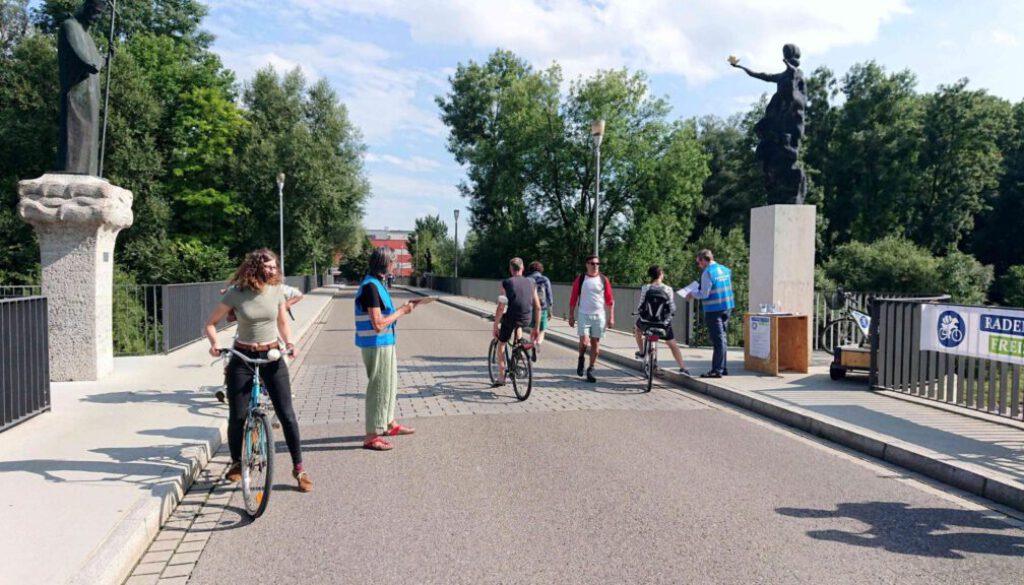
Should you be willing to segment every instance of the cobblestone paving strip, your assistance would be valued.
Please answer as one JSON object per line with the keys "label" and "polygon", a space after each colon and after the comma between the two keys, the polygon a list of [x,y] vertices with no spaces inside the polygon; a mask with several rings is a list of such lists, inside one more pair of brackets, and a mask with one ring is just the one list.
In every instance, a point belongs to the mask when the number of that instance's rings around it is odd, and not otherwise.
{"label": "cobblestone paving strip", "polygon": [[223,520],[237,485],[226,481],[223,477],[231,461],[226,444],[215,455],[193,484],[187,495],[183,498],[126,581],[124,585],[176,585],[186,583],[196,563],[212,532],[248,523],[248,519],[241,510],[234,510],[233,518]]}

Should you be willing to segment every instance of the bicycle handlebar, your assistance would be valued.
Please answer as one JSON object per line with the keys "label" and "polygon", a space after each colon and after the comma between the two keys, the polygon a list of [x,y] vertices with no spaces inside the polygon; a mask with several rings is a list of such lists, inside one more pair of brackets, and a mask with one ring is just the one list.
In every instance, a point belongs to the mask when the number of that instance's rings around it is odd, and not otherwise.
{"label": "bicycle handlebar", "polygon": [[[217,348],[221,355],[213,362],[215,363],[223,359],[226,359],[228,355],[234,355],[246,362],[253,365],[263,365],[273,363],[279,360],[275,360],[256,358],[251,358],[243,353],[233,348]],[[286,356],[290,356],[293,354],[293,350],[289,349],[281,352],[282,357]]]}

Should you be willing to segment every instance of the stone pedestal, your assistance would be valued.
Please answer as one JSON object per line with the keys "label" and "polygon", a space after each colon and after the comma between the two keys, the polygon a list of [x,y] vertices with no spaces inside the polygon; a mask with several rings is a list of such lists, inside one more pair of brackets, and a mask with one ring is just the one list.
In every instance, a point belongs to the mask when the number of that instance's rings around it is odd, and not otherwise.
{"label": "stone pedestal", "polygon": [[[814,308],[814,272],[816,221],[816,207],[809,205],[771,205],[751,209],[751,224],[749,270],[749,313],[758,313],[762,304],[778,304],[783,312],[794,313],[812,316]],[[808,353],[812,346],[811,330],[813,319],[808,318]]]}
{"label": "stone pedestal", "polygon": [[42,270],[42,294],[48,297],[50,372],[52,381],[98,380],[111,372],[113,367],[112,314],[113,262],[114,245],[118,232],[132,224],[132,193],[94,176],[50,173],[36,179],[19,182],[19,216],[34,227],[39,240]]}

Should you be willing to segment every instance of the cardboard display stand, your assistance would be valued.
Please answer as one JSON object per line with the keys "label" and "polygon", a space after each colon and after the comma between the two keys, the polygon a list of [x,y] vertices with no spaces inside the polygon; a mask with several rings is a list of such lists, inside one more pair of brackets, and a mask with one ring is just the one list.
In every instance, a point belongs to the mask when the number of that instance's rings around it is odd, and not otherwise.
{"label": "cardboard display stand", "polygon": [[744,365],[746,369],[776,376],[782,371],[805,373],[809,372],[808,315],[744,313]]}

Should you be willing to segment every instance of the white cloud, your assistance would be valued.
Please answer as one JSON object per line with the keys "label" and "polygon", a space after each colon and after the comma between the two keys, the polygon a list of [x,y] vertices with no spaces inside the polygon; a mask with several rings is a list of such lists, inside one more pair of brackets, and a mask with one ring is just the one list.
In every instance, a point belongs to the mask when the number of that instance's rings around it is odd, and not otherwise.
{"label": "white cloud", "polygon": [[409,172],[414,172],[418,173],[432,171],[440,168],[442,164],[440,161],[422,156],[400,157],[388,154],[377,154],[370,152],[365,155],[365,162],[372,164],[385,164],[397,167],[402,170]]}
{"label": "white cloud", "polygon": [[997,30],[992,30],[990,36],[993,43],[1000,46],[1014,48],[1020,46],[1020,41],[1017,36],[1004,30]]}
{"label": "white cloud", "polygon": [[873,42],[882,23],[909,10],[904,0],[861,0],[857,2],[808,2],[804,0],[695,0],[683,3],[676,0],[607,0],[597,3],[584,0],[505,0],[497,3],[474,0],[423,0],[415,2],[392,0],[283,0],[318,16],[359,15],[397,20],[407,25],[414,42],[447,45],[468,45],[481,48],[505,47],[544,67],[556,59],[571,78],[600,68],[635,67],[653,74],[677,74],[694,83],[703,83],[726,73],[725,56],[735,54],[754,67],[776,67],[781,59],[781,46],[789,41],[800,45],[806,54],[821,54],[834,47]]}
{"label": "white cloud", "polygon": [[217,50],[228,67],[235,70],[241,80],[249,79],[257,69],[269,64],[281,72],[299,66],[308,79],[328,78],[347,107],[354,123],[361,129],[366,140],[371,144],[385,141],[397,133],[418,133],[433,137],[443,137],[446,131],[435,111],[416,106],[417,88],[420,84],[438,85],[437,73],[392,65],[396,56],[374,43],[355,41],[340,35],[311,36],[309,40],[295,43],[273,42],[268,43],[258,37],[249,37],[211,27],[218,37]]}

